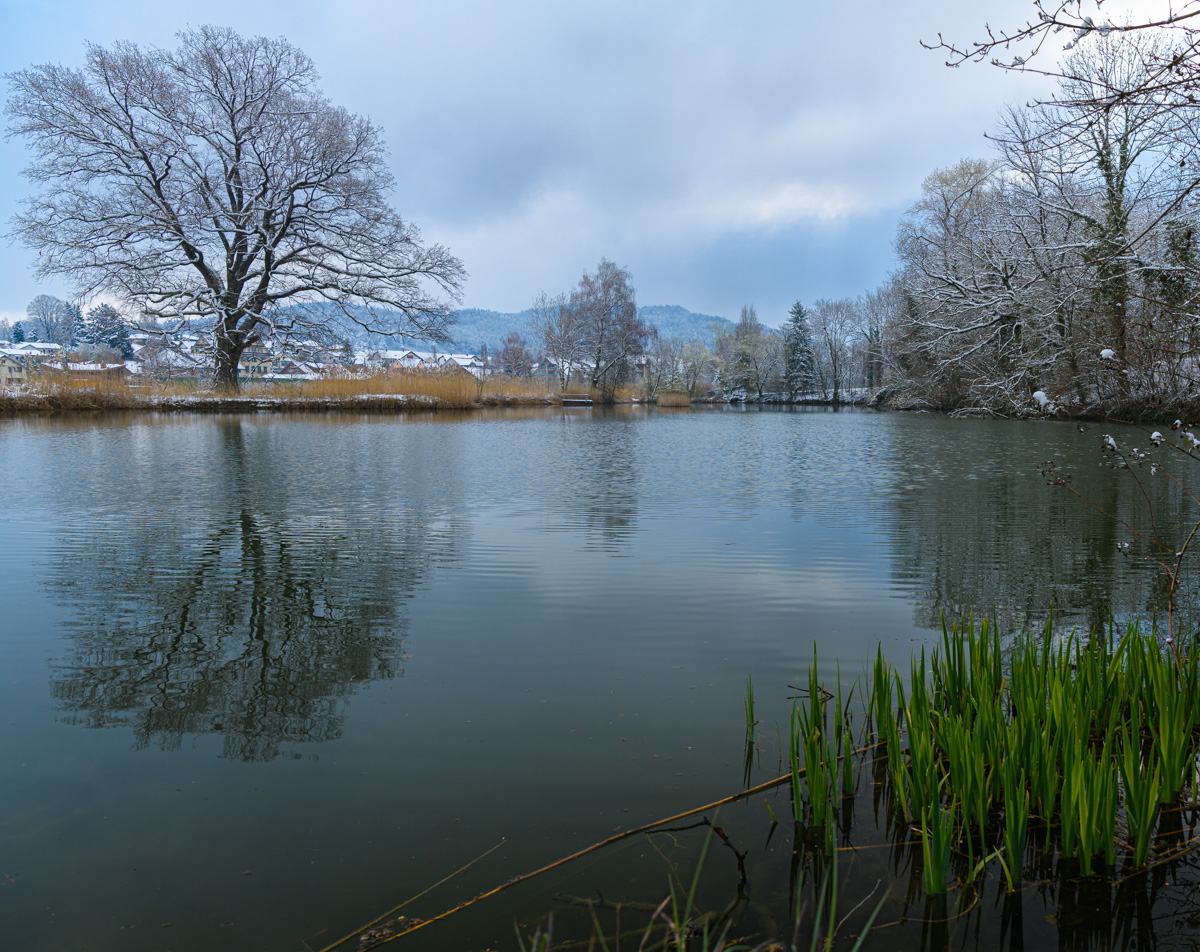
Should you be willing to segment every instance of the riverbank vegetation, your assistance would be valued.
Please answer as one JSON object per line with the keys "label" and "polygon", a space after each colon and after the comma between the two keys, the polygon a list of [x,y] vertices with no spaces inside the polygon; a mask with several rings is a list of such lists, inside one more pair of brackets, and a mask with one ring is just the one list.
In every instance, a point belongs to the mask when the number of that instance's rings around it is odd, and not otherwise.
{"label": "riverbank vegetation", "polygon": [[[788,402],[798,390],[818,391],[835,404],[847,389],[867,388],[881,405],[991,416],[1081,415],[1098,416],[1196,415],[1200,385],[1200,228],[1195,211],[1200,169],[1194,121],[1197,30],[1188,23],[1196,12],[1164,14],[1160,25],[1092,22],[1068,4],[1057,4],[1054,16],[1042,10],[1026,31],[1005,35],[1029,41],[1034,56],[1042,47],[1029,39],[1071,27],[1062,62],[1039,66],[1056,76],[1056,86],[1045,100],[1011,105],[990,132],[991,154],[963,158],[931,172],[896,230],[897,269],[880,287],[855,299],[819,300],[809,309],[798,302],[780,332],[760,327],[752,307],[744,308],[736,329],[719,336],[701,375],[752,400]],[[949,49],[956,64],[994,54],[1011,56],[1006,43],[989,34],[990,42]],[[685,368],[681,341],[652,344],[651,359],[666,368]],[[794,358],[797,344],[807,352],[803,365]],[[1004,68],[1028,68],[1019,56]]]}
{"label": "riverbank vegetation", "polygon": [[1009,107],[992,133],[993,155],[963,160],[930,174],[898,230],[896,244],[900,268],[889,286],[882,348],[893,379],[912,402],[945,409],[1007,415],[1041,412],[1047,406],[1033,396],[1042,391],[1059,411],[1126,415],[1194,406],[1200,367],[1195,356],[1200,296],[1200,256],[1194,198],[1197,181],[1196,138],[1184,85],[1155,83],[1155,77],[1189,59],[1193,38],[1161,29],[1122,31],[1119,26],[1081,27],[1057,69],[1057,88],[1048,101]]}

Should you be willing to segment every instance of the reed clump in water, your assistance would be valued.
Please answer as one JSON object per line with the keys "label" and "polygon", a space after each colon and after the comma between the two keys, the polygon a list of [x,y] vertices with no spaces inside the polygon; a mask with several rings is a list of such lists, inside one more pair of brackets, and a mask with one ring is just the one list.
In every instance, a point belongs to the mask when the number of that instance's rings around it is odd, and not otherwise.
{"label": "reed clump in water", "polygon": [[[1126,872],[1146,867],[1160,810],[1178,804],[1185,791],[1200,795],[1197,757],[1200,734],[1200,648],[1174,649],[1132,623],[1121,637],[1054,638],[1049,623],[1043,635],[1023,634],[1009,647],[1005,666],[998,630],[985,619],[978,628],[970,621],[943,631],[941,643],[928,658],[922,649],[905,678],[877,652],[865,706],[871,720],[865,731],[886,763],[892,810],[920,834],[926,892],[939,893],[948,889],[951,852],[965,856],[972,877],[995,859],[1002,863],[1010,888],[1021,879],[1029,849],[1075,860],[1083,877],[1116,867],[1119,852]],[[852,788],[845,753],[851,745],[837,732],[850,729],[845,708],[831,718],[817,707],[819,696],[826,707],[832,697],[810,669],[808,703],[794,706],[792,737],[793,794],[797,819],[822,832],[818,839],[832,849],[837,818],[832,806]]]}

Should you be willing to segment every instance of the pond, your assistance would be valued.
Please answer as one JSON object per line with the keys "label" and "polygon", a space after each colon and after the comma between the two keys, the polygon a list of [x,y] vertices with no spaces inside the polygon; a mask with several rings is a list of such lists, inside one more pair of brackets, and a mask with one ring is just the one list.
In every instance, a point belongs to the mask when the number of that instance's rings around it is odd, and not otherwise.
{"label": "pond", "polygon": [[[1162,608],[1159,574],[1117,548],[1128,533],[1040,475],[1037,464],[1055,457],[1100,510],[1140,519],[1137,483],[1103,461],[1100,430],[1053,422],[954,421],[934,416],[856,412],[615,409],[387,415],[151,416],[0,421],[0,680],[0,946],[16,950],[318,950],[497,848],[401,912],[422,919],[620,831],[707,804],[784,773],[790,700],[814,656],[822,678],[850,683],[879,646],[896,661],[936,642],[944,616],[995,614],[1007,631],[1055,618],[1083,629]],[[1191,947],[1197,890],[1187,854],[1136,896],[1062,883],[1026,892],[1020,917],[996,888],[946,924],[887,851],[863,849],[843,857],[843,908],[891,889],[866,948],[1124,948],[1128,938]],[[626,930],[646,923],[675,873],[688,884],[706,836],[702,829],[633,838],[517,886],[387,947],[418,949],[515,949],[553,911],[562,945],[589,932],[588,898],[626,903]],[[744,882],[725,843],[710,844],[698,900],[713,909],[733,907],[734,934],[788,939],[799,868],[790,828],[787,787],[724,807],[717,821],[746,861]],[[744,759],[746,676],[754,682],[759,743]],[[1146,479],[1168,533],[1172,508],[1164,482]]]}

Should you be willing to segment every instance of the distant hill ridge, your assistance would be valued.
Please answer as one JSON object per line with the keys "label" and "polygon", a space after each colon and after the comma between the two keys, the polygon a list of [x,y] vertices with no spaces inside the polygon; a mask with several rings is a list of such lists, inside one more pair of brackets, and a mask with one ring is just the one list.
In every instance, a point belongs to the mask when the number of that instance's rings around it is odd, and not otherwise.
{"label": "distant hill ridge", "polygon": [[[505,337],[515,329],[531,346],[536,347],[531,327],[532,309],[510,313],[467,307],[456,312],[456,321],[452,331],[456,344],[474,353],[485,343],[491,350],[500,346]],[[715,339],[714,326],[732,329],[734,323],[723,317],[692,312],[679,305],[646,305],[638,308],[639,315],[657,328],[660,335],[702,341],[711,348]]]}
{"label": "distant hill ridge", "polygon": [[[539,346],[531,327],[532,309],[511,313],[478,308],[466,308],[455,311],[455,321],[450,330],[454,342],[448,345],[439,345],[438,350],[477,353],[483,344],[494,351],[513,330],[517,331],[534,351]],[[714,327],[732,328],[734,323],[723,317],[692,312],[678,305],[649,305],[638,308],[641,317],[656,327],[660,335],[700,341],[711,347],[715,339]],[[350,341],[353,347],[375,347],[429,349],[429,343],[406,337],[384,337],[366,332],[362,327],[347,319],[330,303],[294,304],[291,309],[321,313],[330,323],[331,330]]]}

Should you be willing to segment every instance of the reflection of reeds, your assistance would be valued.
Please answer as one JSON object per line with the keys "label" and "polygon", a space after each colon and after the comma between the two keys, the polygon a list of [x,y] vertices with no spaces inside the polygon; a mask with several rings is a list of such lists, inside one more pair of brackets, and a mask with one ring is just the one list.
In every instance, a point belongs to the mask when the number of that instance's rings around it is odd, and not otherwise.
{"label": "reflection of reeds", "polygon": [[747,742],[753,744],[755,737],[755,727],[757,723],[755,718],[754,701],[754,695],[752,677],[748,673],[746,683],[746,688],[744,702],[745,711],[746,733]]}

